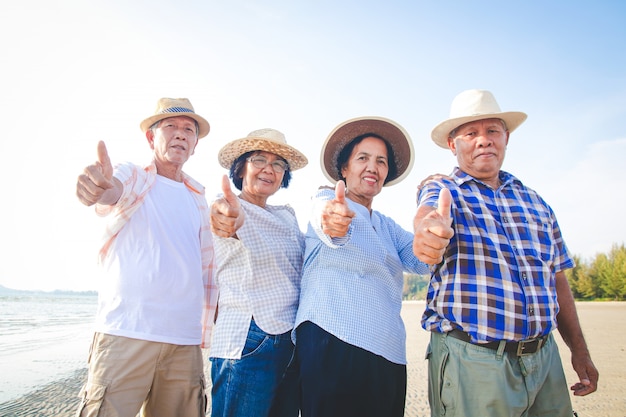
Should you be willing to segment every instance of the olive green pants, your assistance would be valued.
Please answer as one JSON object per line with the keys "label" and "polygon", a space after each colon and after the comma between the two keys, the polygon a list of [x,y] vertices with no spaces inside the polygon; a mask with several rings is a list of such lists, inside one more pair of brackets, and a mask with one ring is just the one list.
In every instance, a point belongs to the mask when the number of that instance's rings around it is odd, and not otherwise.
{"label": "olive green pants", "polygon": [[432,417],[454,416],[461,417],[536,417],[540,416],[561,417],[572,417],[572,406],[558,348],[551,334],[544,347],[534,354],[521,357],[471,344],[440,333],[432,332],[427,353],[429,364],[429,400]]}

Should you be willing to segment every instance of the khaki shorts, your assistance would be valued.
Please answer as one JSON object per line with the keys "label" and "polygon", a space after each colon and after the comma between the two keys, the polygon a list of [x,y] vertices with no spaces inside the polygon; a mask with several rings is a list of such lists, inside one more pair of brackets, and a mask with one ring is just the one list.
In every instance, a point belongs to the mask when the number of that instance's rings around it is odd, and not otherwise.
{"label": "khaki shorts", "polygon": [[90,350],[88,379],[79,396],[82,400],[76,415],[82,417],[118,417],[135,416],[141,411],[141,416],[193,416],[204,417],[207,404],[202,354],[199,345],[188,346],[154,342],[96,333]]}
{"label": "khaki shorts", "polygon": [[526,356],[518,357],[514,355],[471,344],[440,333],[432,332],[427,354],[429,362],[429,400],[432,417],[446,416],[483,417],[530,417],[537,416],[572,417],[572,405],[557,346],[551,334],[544,345],[538,352]]}

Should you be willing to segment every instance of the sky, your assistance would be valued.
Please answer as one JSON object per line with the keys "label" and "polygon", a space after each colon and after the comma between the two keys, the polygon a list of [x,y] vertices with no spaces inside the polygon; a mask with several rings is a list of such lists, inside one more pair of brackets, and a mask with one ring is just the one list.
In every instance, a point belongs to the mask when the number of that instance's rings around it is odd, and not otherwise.
{"label": "sky", "polygon": [[189,97],[197,113],[208,119],[212,129],[185,166],[185,171],[206,186],[209,200],[220,191],[221,176],[227,172],[216,161],[220,147],[257,129],[270,127],[285,133],[288,143],[307,155],[310,165],[293,173],[291,186],[271,197],[268,203],[293,205],[302,229],[306,227],[311,196],[319,186],[328,184],[320,169],[320,150],[325,139],[336,125],[355,116],[381,116],[394,120],[408,131],[415,147],[415,165],[405,181],[383,190],[374,200],[373,207],[411,231],[418,183],[432,173],[450,173],[456,162],[450,151],[437,147],[429,137],[433,126],[448,118],[451,101],[461,91],[475,88],[491,90],[503,111],[526,111],[529,119],[511,134],[503,168],[540,193],[554,210],[570,251],[587,261],[626,240],[626,12],[626,3],[617,0],[588,2],[570,0],[509,2],[475,0],[426,1],[234,0],[225,1],[25,0],[6,3],[0,16],[2,148],[0,221],[1,231],[0,285],[23,290],[92,290],[97,288],[97,254],[104,224],[91,207],[82,206],[75,197],[76,180],[83,168],[96,160],[97,141],[104,140],[113,162],[150,163],[151,151],[138,123],[152,114],[160,97]]}

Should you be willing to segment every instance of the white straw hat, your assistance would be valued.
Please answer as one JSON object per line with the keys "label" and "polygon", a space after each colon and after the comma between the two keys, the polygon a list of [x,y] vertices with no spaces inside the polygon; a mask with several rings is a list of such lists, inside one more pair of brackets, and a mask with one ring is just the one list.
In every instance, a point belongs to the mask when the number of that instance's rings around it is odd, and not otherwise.
{"label": "white straw hat", "polygon": [[340,178],[340,174],[337,169],[337,159],[342,149],[354,139],[365,134],[374,134],[383,138],[390,144],[394,154],[397,173],[395,177],[387,178],[386,187],[398,183],[407,176],[413,167],[414,159],[414,152],[412,142],[404,128],[392,120],[381,117],[359,117],[342,122],[330,133],[322,147],[321,158],[321,165],[323,173],[332,183],[336,183]]}
{"label": "white straw hat", "polygon": [[220,165],[226,169],[230,169],[234,161],[240,156],[251,151],[266,151],[278,155],[283,158],[288,162],[290,171],[294,171],[307,165],[308,161],[305,155],[291,146],[287,144],[284,134],[274,129],[266,128],[253,131],[246,137],[232,141],[227,144],[219,151],[218,158]]}
{"label": "white straw hat", "polygon": [[473,121],[494,118],[503,119],[509,132],[513,131],[526,120],[527,116],[525,113],[516,111],[502,112],[492,93],[486,90],[481,90],[473,89],[464,91],[456,96],[452,103],[450,111],[450,117],[436,126],[431,133],[432,140],[441,147],[448,149],[448,137],[450,132],[462,125]]}
{"label": "white straw hat", "polygon": [[144,133],[156,122],[170,117],[185,116],[189,117],[195,120],[199,124],[198,138],[201,138],[205,136],[209,133],[210,127],[209,123],[205,119],[194,112],[194,109],[190,102],[187,98],[160,98],[157,103],[157,107],[153,115],[143,120],[140,124],[140,128]]}

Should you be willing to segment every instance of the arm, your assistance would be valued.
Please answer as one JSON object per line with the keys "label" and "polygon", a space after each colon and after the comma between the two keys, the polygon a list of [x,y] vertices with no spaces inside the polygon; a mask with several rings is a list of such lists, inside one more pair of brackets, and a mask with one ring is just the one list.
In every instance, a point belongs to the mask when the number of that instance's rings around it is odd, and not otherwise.
{"label": "arm", "polygon": [[582,331],[579,321],[572,293],[564,271],[560,271],[555,274],[557,298],[559,305],[559,312],[557,316],[558,329],[564,341],[571,351],[571,361],[574,369],[578,376],[580,381],[571,386],[570,388],[576,396],[583,396],[596,391],[599,374],[591,359]]}
{"label": "arm", "polygon": [[87,166],[84,170],[83,174],[79,175],[76,186],[77,188],[76,194],[80,202],[88,206],[98,203],[104,205],[113,205],[117,203],[123,191],[123,185],[117,178],[113,177],[113,168],[104,142],[100,141],[98,144],[98,160],[94,164]]}

